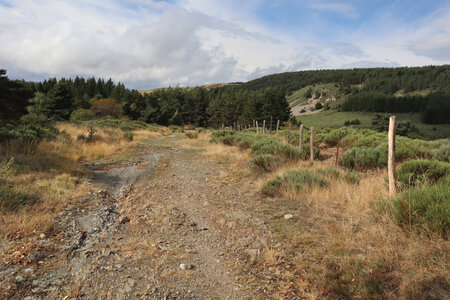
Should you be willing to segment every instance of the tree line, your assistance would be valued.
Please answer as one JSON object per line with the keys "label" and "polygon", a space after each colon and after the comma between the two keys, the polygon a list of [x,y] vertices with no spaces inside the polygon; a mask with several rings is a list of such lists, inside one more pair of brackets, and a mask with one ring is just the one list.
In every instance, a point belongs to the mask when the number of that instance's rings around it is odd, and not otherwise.
{"label": "tree line", "polygon": [[407,67],[389,68],[371,68],[337,69],[306,71],[290,72],[268,75],[239,85],[239,87],[244,89],[259,90],[268,87],[276,87],[284,89],[288,95],[300,89],[309,85],[328,83],[338,83],[340,90],[350,94],[357,90],[368,91],[374,91],[389,94],[393,94],[402,90],[405,94],[412,91],[428,89],[442,91],[450,91],[450,65],[443,65],[441,66]]}
{"label": "tree line", "polygon": [[397,97],[392,95],[388,95],[378,92],[361,92],[350,96],[340,105],[340,110],[345,111],[387,112],[392,113],[422,113],[422,122],[431,124],[450,123],[450,93],[440,92],[431,93],[425,96],[418,95]]}
{"label": "tree line", "polygon": [[35,83],[8,79],[5,70],[1,70],[0,77],[0,122],[4,124],[20,120],[30,123],[37,123],[49,120],[69,120],[74,118],[117,117],[124,117],[149,123],[155,123],[163,125],[174,125],[191,124],[197,126],[218,126],[222,124],[232,124],[236,122],[242,124],[250,123],[254,120],[270,119],[271,117],[285,121],[290,117],[290,109],[285,97],[285,92],[277,88],[268,88],[263,91],[250,91],[238,89],[215,89],[209,90],[203,87],[187,88],[178,87],[158,89],[145,93],[128,89],[121,83],[115,84],[111,79],[107,80],[91,78],[86,79],[78,77],[71,79],[62,78],[58,80],[54,78]]}

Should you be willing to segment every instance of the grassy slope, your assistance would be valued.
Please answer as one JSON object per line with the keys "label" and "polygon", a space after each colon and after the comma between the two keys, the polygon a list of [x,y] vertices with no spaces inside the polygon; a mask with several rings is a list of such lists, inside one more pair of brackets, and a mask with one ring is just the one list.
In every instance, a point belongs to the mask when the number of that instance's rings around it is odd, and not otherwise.
{"label": "grassy slope", "polygon": [[292,94],[286,97],[289,103],[293,103],[292,107],[293,106],[305,103],[307,99],[306,100],[305,94],[310,87],[311,87],[313,95],[316,91],[320,92],[325,93],[324,99],[331,97],[334,94],[335,98],[340,99],[341,98],[341,94],[338,89],[339,88],[335,86],[335,83],[329,83],[325,84],[309,85],[301,89],[296,91]]}
{"label": "grassy slope", "polygon": [[[325,127],[338,128],[344,126],[344,121],[349,120],[360,119],[361,124],[354,127],[359,128],[371,128],[371,121],[375,113],[369,112],[339,112],[330,110],[328,111],[323,111],[315,114],[300,116],[298,118],[304,125],[308,127],[312,126],[316,128],[327,128]],[[397,113],[397,121],[408,121],[411,123],[416,125],[422,135],[429,139],[450,138],[450,124],[438,124],[434,125],[421,123],[421,114]],[[432,129],[436,127],[436,131]]]}

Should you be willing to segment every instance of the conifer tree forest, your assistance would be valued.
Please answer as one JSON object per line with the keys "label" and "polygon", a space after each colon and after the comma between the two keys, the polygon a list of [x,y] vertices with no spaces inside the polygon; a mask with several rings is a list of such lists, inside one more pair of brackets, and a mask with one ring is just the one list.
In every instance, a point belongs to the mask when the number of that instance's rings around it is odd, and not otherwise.
{"label": "conifer tree forest", "polygon": [[[236,83],[209,89],[202,87],[187,88],[173,87],[157,89],[145,93],[126,88],[124,84],[102,79],[77,77],[56,79],[52,78],[39,82],[29,82],[22,80],[9,80],[5,69],[0,69],[0,127],[2,140],[15,135],[10,132],[21,130],[37,130],[37,126],[60,120],[83,120],[106,117],[123,118],[164,125],[178,125],[189,124],[205,127],[218,127],[222,124],[228,126],[235,123],[244,125],[251,124],[253,120],[267,120],[271,118],[286,122],[290,116],[290,109],[286,96],[303,87],[321,83],[334,83],[347,97],[333,108],[343,111],[395,112],[411,112],[422,113],[424,123],[450,123],[450,65],[438,66],[414,67],[308,71],[292,72],[270,75],[244,83]],[[424,90],[430,91],[424,95],[410,93]],[[399,91],[405,95],[399,96]]]}

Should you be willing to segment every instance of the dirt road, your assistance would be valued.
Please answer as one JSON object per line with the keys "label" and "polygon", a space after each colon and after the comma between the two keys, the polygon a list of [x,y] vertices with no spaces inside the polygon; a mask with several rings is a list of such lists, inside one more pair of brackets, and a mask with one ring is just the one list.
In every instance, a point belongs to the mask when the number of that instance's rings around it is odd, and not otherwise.
{"label": "dirt road", "polygon": [[251,201],[257,201],[260,196],[248,185],[222,176],[225,166],[201,154],[207,140],[198,140],[186,148],[181,134],[151,139],[145,153],[134,161],[108,166],[94,166],[94,184],[102,188],[96,194],[87,196],[83,207],[69,207],[60,213],[59,223],[61,230],[59,236],[37,239],[38,251],[34,260],[24,266],[1,267],[0,277],[4,276],[3,294],[15,299],[69,299],[73,298],[86,299],[250,299],[261,297],[267,298],[269,291],[259,281],[252,264],[261,253],[271,245],[271,233],[264,220],[253,215],[244,209],[242,204]]}

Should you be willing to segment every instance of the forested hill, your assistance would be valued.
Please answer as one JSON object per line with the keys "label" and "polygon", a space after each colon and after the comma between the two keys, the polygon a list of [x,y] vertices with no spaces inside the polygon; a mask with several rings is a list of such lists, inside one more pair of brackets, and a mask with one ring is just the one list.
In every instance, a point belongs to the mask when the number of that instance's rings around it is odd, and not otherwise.
{"label": "forested hill", "polygon": [[371,68],[328,70],[303,71],[282,73],[269,75],[241,84],[240,87],[245,89],[258,90],[264,89],[268,87],[276,87],[284,89],[287,95],[306,86],[321,83],[336,83],[340,85],[340,88],[348,93],[357,85],[363,85],[359,87],[366,91],[375,91],[389,94],[393,94],[401,90],[405,93],[426,89],[444,91],[450,91],[450,65],[444,65],[440,66],[410,67],[388,68]]}

